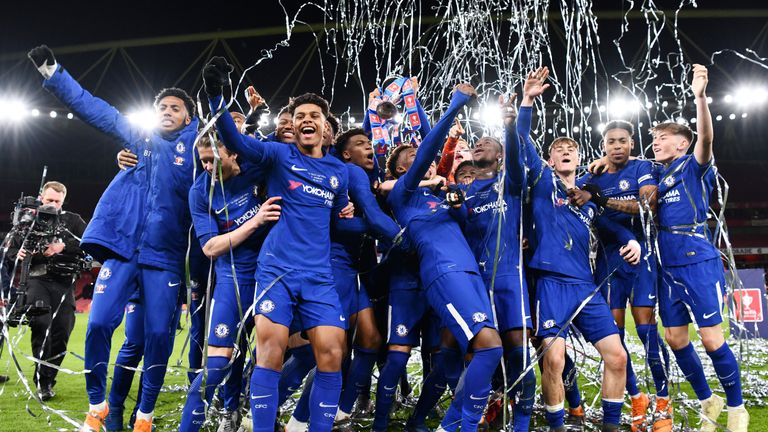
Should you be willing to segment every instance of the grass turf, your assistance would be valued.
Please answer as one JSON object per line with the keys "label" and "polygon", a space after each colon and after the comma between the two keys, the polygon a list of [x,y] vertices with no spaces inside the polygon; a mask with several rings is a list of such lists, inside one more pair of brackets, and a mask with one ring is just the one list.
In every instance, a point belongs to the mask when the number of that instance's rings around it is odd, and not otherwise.
{"label": "grass turf", "polygon": [[[30,398],[18,378],[6,346],[0,360],[0,374],[11,375],[11,380],[0,388],[0,431],[74,430],[75,428],[55,414],[49,414],[42,410],[39,404]],[[158,431],[177,430],[181,407],[185,400],[187,379],[184,367],[187,363],[185,352],[181,361],[181,367],[175,368],[182,354],[182,349],[187,333],[185,328],[177,335],[168,373],[156,407],[156,423]],[[81,422],[88,407],[83,374],[68,374],[61,372],[58,376],[55,390],[58,395],[48,403],[50,407],[62,411],[70,417]],[[87,319],[87,315],[79,314],[69,344],[70,353],[83,354]],[[33,372],[33,363],[22,356],[31,353],[28,330],[19,343],[17,355],[26,377],[31,380]],[[750,406],[749,410],[751,417],[750,430],[768,430],[768,407]],[[68,354],[61,367],[75,371],[82,371],[83,363],[77,355]],[[581,387],[585,401],[591,402],[598,391],[597,385],[581,380]],[[115,360],[117,349],[123,342],[124,332],[122,326],[113,335],[111,363]],[[137,373],[129,400],[125,403],[127,410],[133,407],[138,383]],[[643,366],[642,359],[634,357],[635,369],[639,373]],[[634,336],[634,327],[628,315],[628,334]],[[684,383],[681,388],[689,397],[693,396],[689,386]],[[401,430],[402,421],[394,421],[391,430]],[[713,390],[717,391],[719,384],[709,376]],[[396,412],[395,417],[402,420],[408,415]],[[11,337],[15,337],[20,329],[10,329]],[[725,423],[725,415],[721,415],[720,421]],[[693,419],[696,413],[690,412],[689,417]],[[624,414],[628,414],[628,408],[624,408]],[[676,411],[676,420],[680,417]]]}

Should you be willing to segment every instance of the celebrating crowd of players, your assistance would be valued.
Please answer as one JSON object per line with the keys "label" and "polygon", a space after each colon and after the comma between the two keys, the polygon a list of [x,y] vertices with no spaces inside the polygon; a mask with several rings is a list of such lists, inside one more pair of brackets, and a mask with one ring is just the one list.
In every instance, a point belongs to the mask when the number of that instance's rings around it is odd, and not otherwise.
{"label": "celebrating crowd of players", "polygon": [[[421,345],[424,374],[420,396],[405,429],[426,432],[425,421],[447,390],[453,396],[438,431],[472,431],[492,420],[489,396],[507,392],[513,414],[507,430],[528,431],[538,384],[533,367],[538,363],[545,416],[551,430],[565,430],[566,408],[575,421],[584,417],[572,361],[566,353],[566,336],[575,331],[595,346],[603,361],[602,430],[619,430],[625,391],[630,395],[632,430],[672,431],[673,421],[666,362],[655,318],[658,309],[667,344],[701,403],[701,430],[714,431],[727,401],[727,430],[747,431],[749,417],[742,400],[739,366],[721,331],[724,270],[707,225],[709,199],[715,184],[712,123],[706,101],[707,69],[694,64],[691,89],[697,104],[697,140],[687,126],[665,122],[652,129],[655,163],[632,157],[634,129],[627,121],[611,121],[602,133],[605,157],[594,164],[593,172],[577,178],[579,143],[570,137],[554,138],[541,156],[531,138],[533,103],[548,89],[546,66],[526,75],[519,110],[514,97],[499,100],[504,116],[503,141],[488,135],[468,145],[456,115],[478,98],[471,84],[457,84],[442,117],[432,126],[418,101],[418,80],[401,80],[397,91],[410,95],[416,146],[405,143],[390,148],[385,171],[379,167],[371,140],[382,121],[375,108],[386,97],[374,90],[363,127],[341,131],[324,98],[310,93],[295,97],[279,114],[276,132],[264,138],[252,125],[262,101],[254,91],[248,91],[254,113],[229,113],[223,95],[232,69],[222,57],[214,57],[203,70],[204,87],[214,122],[201,131],[193,100],[181,89],[164,89],[154,100],[159,126],[149,134],[130,124],[115,108],[88,93],[57,63],[51,50],[41,45],[28,53],[50,91],[86,123],[116,138],[124,148],[119,159],[124,166],[106,189],[82,238],[82,248],[102,263],[87,328],[85,362],[89,409],[82,431],[124,430],[124,405],[136,366],[143,357],[140,400],[130,420],[134,431],[152,431],[155,404],[165,375],[181,303],[189,303],[193,313],[190,383],[179,431],[197,431],[203,426],[217,390],[225,408],[218,430],[236,430],[240,405],[250,406],[252,431],[274,431],[282,403],[305,384],[285,431],[323,431],[348,427],[353,408],[369,410],[372,371],[379,363],[372,431],[384,431],[413,347]],[[625,309],[628,301],[655,385],[654,397],[640,391],[624,342]],[[688,338],[688,325],[695,323],[727,399],[711,392],[700,359]],[[108,399],[106,384],[112,334],[126,316],[126,334]]]}

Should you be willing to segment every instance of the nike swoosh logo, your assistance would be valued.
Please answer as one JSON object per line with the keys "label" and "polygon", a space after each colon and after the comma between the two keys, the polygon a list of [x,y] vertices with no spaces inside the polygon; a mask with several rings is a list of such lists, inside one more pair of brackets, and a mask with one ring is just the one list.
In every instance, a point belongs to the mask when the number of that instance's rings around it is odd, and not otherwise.
{"label": "nike swoosh logo", "polygon": [[180,282],[178,282],[174,284],[170,282],[168,282],[168,286],[170,287],[174,287],[180,285]]}
{"label": "nike swoosh logo", "polygon": [[337,405],[332,405],[326,404],[322,402],[320,402],[319,405],[322,408],[334,408],[339,406]]}
{"label": "nike swoosh logo", "polygon": [[704,320],[705,319],[708,319],[715,315],[718,312],[714,312],[712,313],[703,315]]}
{"label": "nike swoosh logo", "polygon": [[652,300],[656,298],[656,296],[654,295],[650,295],[649,293],[648,298]]}
{"label": "nike swoosh logo", "polygon": [[396,387],[397,386],[387,387],[385,384],[384,388],[385,390],[390,391],[395,389]]}
{"label": "nike swoosh logo", "polygon": [[340,318],[339,316],[340,321],[344,322],[342,321],[346,321],[344,316],[340,316]]}
{"label": "nike swoosh logo", "polygon": [[486,397],[475,397],[474,395],[470,394],[470,399],[475,400],[486,400],[488,399],[487,395]]}
{"label": "nike swoosh logo", "polygon": [[253,396],[252,394],[251,399],[254,400],[267,398],[272,396],[270,393],[269,395],[257,396]]}
{"label": "nike swoosh logo", "polygon": [[294,171],[307,171],[307,169],[297,167],[295,164],[291,166],[291,170]]}
{"label": "nike swoosh logo", "polygon": [[430,196],[433,194],[428,193],[430,192],[424,191],[423,192],[424,196]]}
{"label": "nike swoosh logo", "polygon": [[227,208],[226,206],[222,208],[217,210],[214,210],[216,215],[218,215],[225,211]]}
{"label": "nike swoosh logo", "polygon": [[205,415],[205,412],[203,411],[199,412],[195,410],[193,410],[192,413],[192,415]]}

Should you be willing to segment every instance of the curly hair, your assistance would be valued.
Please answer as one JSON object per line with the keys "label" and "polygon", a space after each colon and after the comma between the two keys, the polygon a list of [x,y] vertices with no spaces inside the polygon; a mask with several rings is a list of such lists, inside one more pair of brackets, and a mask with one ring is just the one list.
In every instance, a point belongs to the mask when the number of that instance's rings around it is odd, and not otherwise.
{"label": "curly hair", "polygon": [[318,95],[314,93],[306,93],[292,99],[291,100],[288,106],[288,111],[293,115],[297,107],[301,105],[308,104],[313,104],[319,106],[324,116],[327,118],[329,117],[329,104],[325,99]]}
{"label": "curly hair", "polygon": [[400,157],[401,153],[408,149],[414,149],[409,145],[401,145],[394,148],[388,157],[386,163],[387,172],[394,178],[399,178],[400,174],[396,170]]}
{"label": "curly hair", "polygon": [[155,108],[163,98],[170,96],[178,98],[182,100],[187,110],[189,117],[194,117],[196,112],[194,100],[189,96],[187,92],[181,89],[173,87],[174,88],[166,88],[160,91],[155,98],[154,104]]}

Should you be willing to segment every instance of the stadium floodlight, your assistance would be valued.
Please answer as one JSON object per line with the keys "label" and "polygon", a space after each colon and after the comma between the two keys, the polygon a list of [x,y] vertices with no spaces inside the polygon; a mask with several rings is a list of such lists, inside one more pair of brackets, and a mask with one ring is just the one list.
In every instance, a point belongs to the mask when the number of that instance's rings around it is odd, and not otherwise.
{"label": "stadium floodlight", "polygon": [[55,110],[51,110],[53,111],[50,111],[49,115],[51,118],[55,118],[59,115],[58,114]]}
{"label": "stadium floodlight", "polygon": [[717,115],[715,119],[717,120],[715,121],[720,121],[724,118],[723,117],[722,115]]}
{"label": "stadium floodlight", "polygon": [[748,117],[748,113],[747,112],[743,112],[741,115],[742,116],[740,117],[744,119]]}
{"label": "stadium floodlight", "polygon": [[22,101],[15,99],[10,99],[8,100],[0,100],[0,121],[4,121],[17,122],[23,120],[27,113],[26,105]]}
{"label": "stadium floodlight", "polygon": [[573,130],[574,133],[579,133],[580,131],[580,130],[579,126],[574,126],[572,130]]}
{"label": "stadium floodlight", "polygon": [[731,113],[729,116],[730,121],[731,120],[735,120],[736,116],[736,114],[735,113]]}
{"label": "stadium floodlight", "polygon": [[627,114],[631,114],[639,112],[641,108],[641,105],[638,101],[626,99],[617,99],[610,102],[608,106],[608,110],[609,114],[613,117],[619,117],[623,116]]}
{"label": "stadium floodlight", "polygon": [[561,127],[560,130],[560,132],[561,134],[565,134],[567,130],[566,129],[565,127]]}
{"label": "stadium floodlight", "polygon": [[486,126],[491,127],[500,127],[503,122],[501,108],[497,105],[489,104],[482,107],[481,112],[481,117],[482,121]]}
{"label": "stadium floodlight", "polygon": [[[403,113],[398,113],[394,116],[394,120],[397,124],[401,124],[403,122],[404,118],[402,114]],[[355,119],[354,117],[350,117],[350,120],[353,124]]]}
{"label": "stadium floodlight", "polygon": [[585,114],[589,114],[591,112],[591,108],[589,106],[585,106],[583,109],[583,111]]}
{"label": "stadium floodlight", "polygon": [[746,86],[737,90],[733,99],[734,102],[742,106],[747,106],[763,104],[768,100],[768,92],[765,88],[754,86]]}
{"label": "stadium floodlight", "polygon": [[733,96],[730,94],[726,94],[723,99],[723,100],[725,103],[729,103],[733,102]]}
{"label": "stadium floodlight", "polygon": [[264,113],[260,115],[258,122],[259,127],[265,127],[269,125],[269,114],[265,113]]}
{"label": "stadium floodlight", "polygon": [[35,108],[30,111],[30,113],[33,117],[37,117],[41,114],[40,113],[39,109]]}
{"label": "stadium floodlight", "polygon": [[349,116],[348,121],[348,123],[354,124],[356,122],[356,118],[353,116]]}
{"label": "stadium floodlight", "polygon": [[140,127],[146,131],[150,131],[157,127],[157,119],[156,115],[154,111],[149,109],[142,109],[130,112],[127,116],[129,122]]}
{"label": "stadium floodlight", "polygon": [[603,132],[605,128],[605,124],[601,123],[599,124],[598,124],[596,128],[598,132],[602,133]]}
{"label": "stadium floodlight", "polygon": [[74,117],[73,113],[69,113],[66,115],[67,119],[71,120],[75,118]]}

